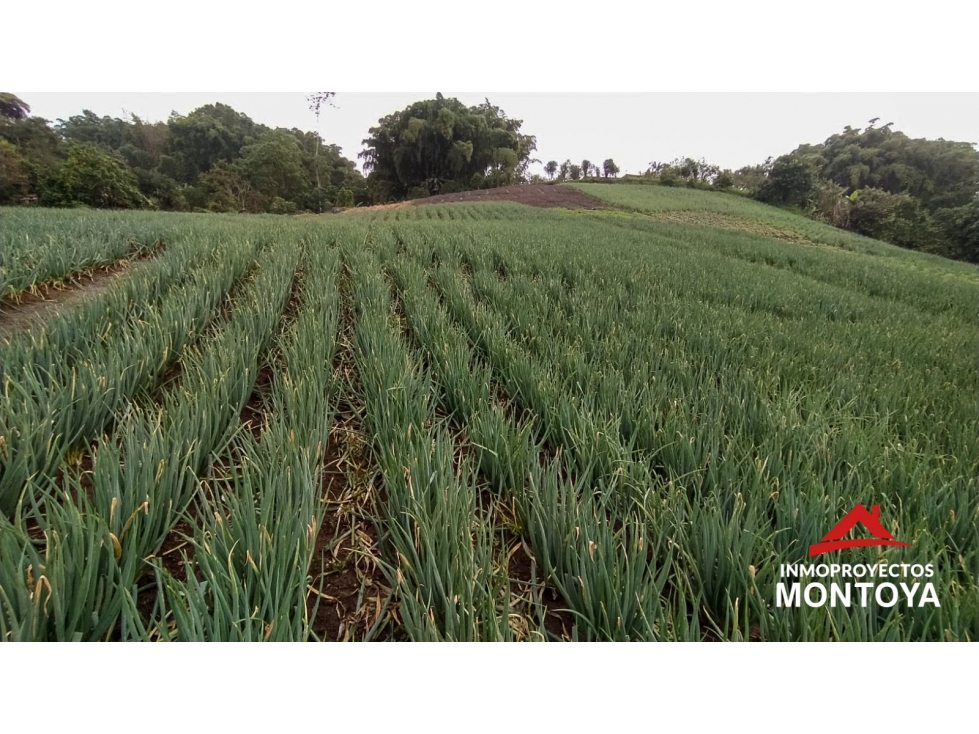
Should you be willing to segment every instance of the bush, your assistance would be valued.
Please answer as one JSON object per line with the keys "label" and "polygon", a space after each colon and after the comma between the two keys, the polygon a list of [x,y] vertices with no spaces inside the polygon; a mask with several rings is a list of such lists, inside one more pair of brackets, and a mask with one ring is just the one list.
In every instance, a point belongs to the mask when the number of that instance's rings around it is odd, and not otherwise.
{"label": "bush", "polygon": [[936,226],[942,234],[947,244],[950,256],[979,264],[979,198],[976,198],[972,203],[961,207],[939,209],[933,216]]}
{"label": "bush", "polygon": [[659,183],[662,185],[672,187],[679,186],[681,183],[681,179],[677,172],[671,167],[666,167],[661,172],[659,176]]}
{"label": "bush", "polygon": [[864,188],[857,191],[850,212],[850,227],[853,231],[906,248],[922,250],[941,254],[943,248],[940,233],[929,215],[922,209],[920,201],[906,193],[894,194],[875,188]]}
{"label": "bush", "polygon": [[716,178],[713,183],[713,187],[719,190],[727,190],[733,187],[734,183],[734,178],[733,173],[729,170],[723,170]]}
{"label": "bush", "polygon": [[852,204],[850,199],[845,196],[845,190],[833,181],[821,181],[815,189],[813,207],[809,213],[814,218],[840,228],[845,229],[849,227]]}
{"label": "bush", "polygon": [[771,171],[758,193],[757,198],[764,202],[776,205],[788,205],[806,209],[809,205],[813,194],[816,181],[816,173],[812,164],[801,156],[786,155],[778,158],[774,163]]}
{"label": "bush", "polygon": [[460,192],[464,190],[460,182],[453,180],[448,180],[443,182],[440,189],[440,193],[447,194]]}
{"label": "bush", "polygon": [[287,215],[288,214],[295,214],[299,206],[295,202],[287,201],[280,197],[275,197],[270,206],[270,213],[275,214]]}

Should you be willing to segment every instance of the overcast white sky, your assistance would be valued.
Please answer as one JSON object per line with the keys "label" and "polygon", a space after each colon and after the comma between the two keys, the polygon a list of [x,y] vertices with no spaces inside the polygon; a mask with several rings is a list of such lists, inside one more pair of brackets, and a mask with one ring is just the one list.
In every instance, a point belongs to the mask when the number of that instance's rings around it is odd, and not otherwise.
{"label": "overcast white sky", "polygon": [[[653,160],[668,161],[678,156],[700,157],[734,169],[791,151],[800,143],[818,143],[849,125],[862,128],[874,116],[913,137],[940,138],[979,143],[979,94],[848,93],[844,94],[734,93],[465,93],[443,92],[473,106],[488,98],[509,116],[524,120],[523,132],[537,136],[537,159],[600,162],[611,156],[625,174],[640,172]],[[185,115],[202,104],[221,101],[267,125],[314,130],[316,123],[302,93],[22,93],[18,93],[32,108],[32,113],[53,121],[90,109],[100,115],[122,116],[124,110],[149,120],[165,120],[172,110]],[[403,93],[337,93],[337,109],[324,108],[319,128],[326,141],[340,145],[345,155],[355,160],[367,131],[378,119],[419,99],[434,97],[435,92]]]}

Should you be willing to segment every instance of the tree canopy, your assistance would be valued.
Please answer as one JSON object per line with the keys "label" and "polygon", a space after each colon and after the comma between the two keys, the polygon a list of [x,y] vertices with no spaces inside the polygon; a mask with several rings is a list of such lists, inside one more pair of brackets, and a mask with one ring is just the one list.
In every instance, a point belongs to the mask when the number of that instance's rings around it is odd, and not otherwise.
{"label": "tree canopy", "polygon": [[795,205],[813,216],[901,246],[974,261],[979,260],[979,245],[974,237],[979,228],[979,155],[973,143],[910,138],[888,123],[878,128],[874,119],[862,132],[849,126],[820,144],[806,144],[775,160],[757,192],[759,198],[774,203]]}
{"label": "tree canopy", "polygon": [[[88,109],[51,124],[47,120],[29,116],[30,106],[9,93],[0,93],[0,205],[36,200],[43,204],[70,206],[76,204],[114,208],[147,207],[174,210],[285,212],[302,209],[320,212],[344,202],[359,203],[367,202],[366,182],[352,161],[342,156],[339,146],[325,144],[318,133],[267,127],[225,104],[208,104],[185,115],[173,113],[167,121],[147,122],[134,115],[123,118],[97,115]],[[310,110],[317,114],[333,93],[316,93],[320,105]]]}
{"label": "tree canopy", "polygon": [[436,98],[417,102],[400,111],[387,115],[368,131],[361,157],[368,174],[368,187],[374,201],[381,202],[400,198],[468,189],[488,188],[516,183],[524,180],[531,153],[536,149],[536,137],[520,133],[522,121],[510,118],[487,100],[481,105],[468,107],[455,98],[446,98],[439,94]]}

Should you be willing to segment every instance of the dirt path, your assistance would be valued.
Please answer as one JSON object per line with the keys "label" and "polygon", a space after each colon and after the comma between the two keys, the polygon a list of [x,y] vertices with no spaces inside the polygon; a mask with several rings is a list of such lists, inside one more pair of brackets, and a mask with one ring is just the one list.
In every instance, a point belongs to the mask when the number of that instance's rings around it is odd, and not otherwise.
{"label": "dirt path", "polygon": [[145,264],[146,258],[137,260],[123,260],[110,266],[99,268],[77,276],[70,282],[59,287],[44,285],[34,294],[24,292],[18,295],[17,303],[13,298],[0,299],[0,338],[5,338],[22,329],[26,329],[34,322],[50,318],[63,308],[75,305],[108,289],[119,276]]}

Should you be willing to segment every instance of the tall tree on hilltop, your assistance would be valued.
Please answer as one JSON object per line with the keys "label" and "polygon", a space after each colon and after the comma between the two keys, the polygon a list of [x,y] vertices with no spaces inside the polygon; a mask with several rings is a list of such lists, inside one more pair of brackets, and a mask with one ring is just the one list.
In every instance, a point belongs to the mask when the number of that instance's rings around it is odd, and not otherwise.
{"label": "tall tree on hilltop", "polygon": [[520,133],[522,121],[507,117],[504,112],[487,101],[482,105],[467,107],[456,99],[445,98],[439,93],[436,98],[417,102],[380,120],[364,141],[365,149],[360,155],[369,174],[368,184],[376,201],[447,190],[486,188],[511,184],[522,179],[531,154],[536,148],[536,138]]}
{"label": "tall tree on hilltop", "polygon": [[[333,100],[335,96],[335,92],[316,92],[306,96],[306,99],[310,110],[314,113],[316,120],[317,133],[320,133],[320,120],[321,110],[324,105],[335,107]],[[316,186],[318,191],[321,187],[321,182],[318,168],[315,164],[315,159],[319,156],[320,142],[320,138],[318,134],[317,139],[317,144],[314,153],[314,167],[316,178]]]}

